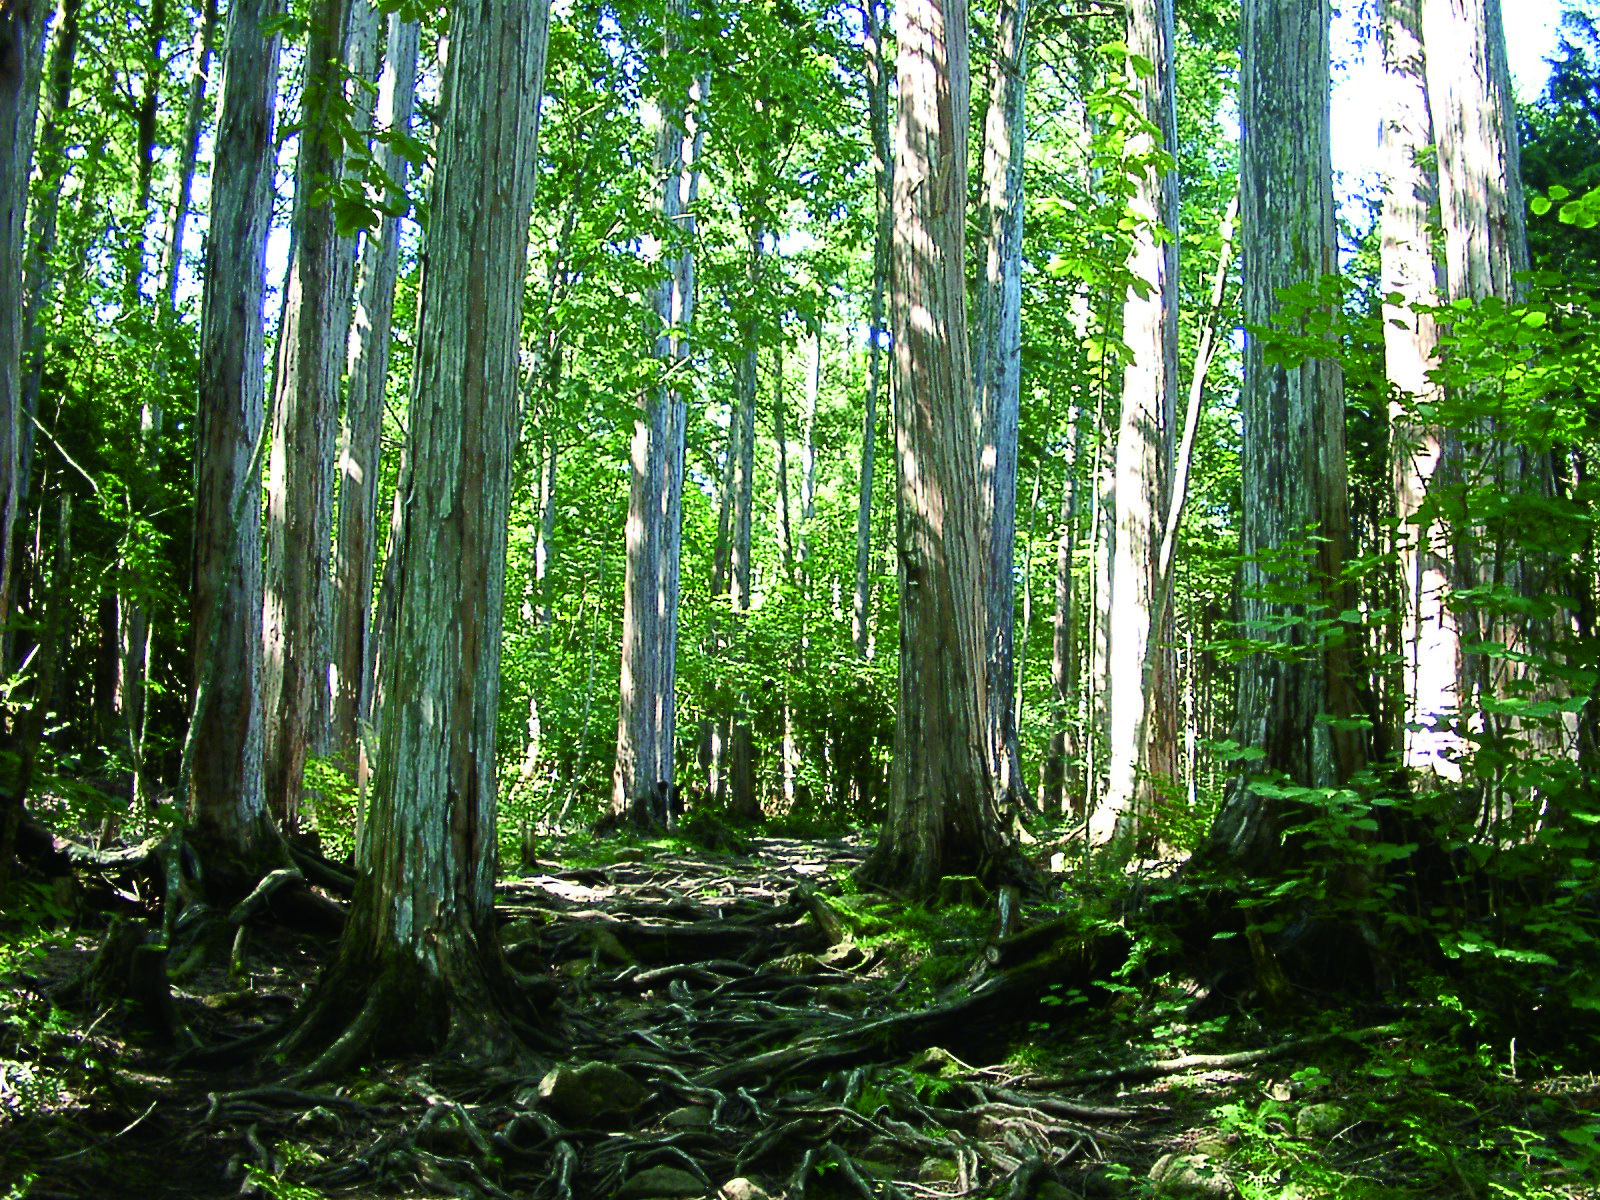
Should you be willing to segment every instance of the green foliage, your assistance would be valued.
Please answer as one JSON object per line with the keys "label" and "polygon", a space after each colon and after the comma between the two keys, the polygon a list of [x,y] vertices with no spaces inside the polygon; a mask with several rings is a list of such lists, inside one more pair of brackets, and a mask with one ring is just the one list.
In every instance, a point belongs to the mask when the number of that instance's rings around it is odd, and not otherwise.
{"label": "green foliage", "polygon": [[348,765],[331,759],[312,757],[306,761],[303,806],[306,830],[315,833],[320,841],[322,853],[335,862],[345,861],[353,855],[361,797]]}

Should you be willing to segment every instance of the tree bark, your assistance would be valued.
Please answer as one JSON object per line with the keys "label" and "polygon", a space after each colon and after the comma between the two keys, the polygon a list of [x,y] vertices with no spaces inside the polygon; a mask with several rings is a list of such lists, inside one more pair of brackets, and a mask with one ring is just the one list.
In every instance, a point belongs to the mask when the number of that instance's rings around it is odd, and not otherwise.
{"label": "tree bark", "polygon": [[[1437,152],[1440,222],[1444,235],[1444,300],[1476,305],[1491,297],[1512,304],[1523,298],[1517,275],[1529,266],[1516,120],[1499,0],[1422,0],[1420,7],[1427,91]],[[1505,527],[1486,520],[1474,493],[1517,499],[1553,496],[1553,474],[1548,457],[1512,443],[1487,402],[1491,415],[1459,421],[1441,437],[1438,490],[1448,497],[1452,527],[1448,539],[1450,585],[1456,591],[1481,589],[1479,598],[1447,607],[1437,627],[1441,657],[1455,651],[1457,723],[1493,735],[1523,723],[1492,714],[1484,701],[1514,696],[1529,673],[1528,657],[1548,651],[1551,622],[1516,611],[1520,600],[1539,600],[1550,580],[1536,547],[1509,542]],[[1544,753],[1562,753],[1560,736],[1533,724],[1520,733]],[[1468,648],[1487,643],[1502,645],[1508,653],[1491,655]],[[1453,639],[1448,628],[1452,615],[1458,625]]]}
{"label": "tree bark", "polygon": [[870,614],[870,571],[871,519],[876,435],[884,327],[884,295],[887,284],[892,235],[891,193],[893,160],[889,122],[888,71],[884,58],[884,35],[879,0],[864,0],[866,83],[872,141],[875,188],[875,222],[873,272],[869,305],[868,383],[863,416],[857,513],[855,577],[852,610],[852,638],[858,657],[867,659],[871,645]]}
{"label": "tree bark", "polygon": [[892,300],[900,503],[901,659],[891,804],[879,841],[861,869],[865,881],[922,896],[931,894],[944,874],[960,872],[996,879],[1014,869],[1015,848],[1002,825],[986,734],[985,607],[982,583],[982,523],[977,490],[977,451],[966,321],[964,245],[969,76],[966,0],[909,0],[899,10],[899,84]]}
{"label": "tree bark", "polygon": [[20,394],[24,331],[22,306],[23,242],[37,94],[40,74],[44,7],[35,0],[14,0],[0,8],[0,278],[7,286],[0,290],[0,627],[8,626],[12,617],[13,560],[15,516],[24,486],[19,480],[21,423],[26,419]]}
{"label": "tree bark", "polygon": [[[660,212],[668,237],[664,277],[655,288],[652,310],[656,331],[654,354],[661,365],[661,381],[644,392],[632,442],[617,749],[613,773],[612,815],[649,827],[667,825],[674,778],[676,638],[679,601],[683,466],[686,407],[673,376],[687,360],[693,303],[695,197],[703,132],[697,118],[686,156],[684,124],[691,111],[682,98],[669,97],[663,102],[655,158],[662,183]],[[664,55],[669,58],[680,51],[678,28],[686,18],[686,0],[669,0]],[[693,90],[703,94],[703,79]]]}
{"label": "tree bark", "polygon": [[[378,533],[378,496],[384,395],[387,388],[395,288],[399,258],[400,218],[383,214],[376,229],[367,233],[362,242],[357,300],[348,345],[349,387],[340,438],[338,530],[334,562],[334,583],[336,604],[333,685],[333,750],[359,769],[361,721],[370,719],[373,687],[373,593]],[[391,13],[388,19],[387,53],[379,86],[377,121],[380,128],[409,134],[414,108],[419,42],[419,25]],[[410,163],[389,144],[378,154],[382,168],[401,189],[408,186]]]}
{"label": "tree bark", "polygon": [[408,434],[409,471],[398,533],[394,649],[383,661],[381,742],[368,828],[371,867],[361,878],[338,955],[299,1031],[285,1047],[293,1053],[333,1040],[306,1073],[336,1073],[361,1053],[441,1046],[469,1055],[500,1056],[519,1047],[509,974],[499,950],[493,911],[496,858],[496,736],[509,501],[517,426],[518,354],[549,5],[453,6],[437,160]]}
{"label": "tree bark", "polygon": [[201,22],[196,31],[192,51],[195,62],[191,79],[183,142],[180,148],[182,158],[175,183],[163,262],[163,294],[168,312],[176,311],[184,232],[192,195],[192,187],[206,112],[205,98],[210,74],[218,15],[218,0],[206,0]]}
{"label": "tree bark", "polygon": [[[1166,165],[1147,164],[1137,177],[1130,208],[1136,223],[1127,267],[1143,286],[1129,289],[1123,303],[1122,338],[1133,356],[1123,370],[1121,406],[1115,453],[1115,511],[1108,614],[1109,645],[1107,791],[1088,821],[1090,841],[1132,844],[1153,833],[1156,776],[1170,784],[1176,736],[1176,706],[1158,702],[1158,691],[1172,679],[1175,665],[1168,641],[1168,597],[1161,594],[1159,552],[1173,481],[1178,342],[1178,184],[1174,160]],[[1152,76],[1129,72],[1141,115],[1160,138],[1141,131],[1128,141],[1127,152],[1136,157],[1176,153],[1175,42],[1172,0],[1134,0],[1126,9],[1127,49],[1155,66]]]}
{"label": "tree bark", "polygon": [[1002,0],[998,10],[984,133],[982,193],[986,235],[983,273],[979,280],[973,338],[974,373],[979,423],[978,477],[984,521],[984,587],[986,604],[987,734],[993,770],[1004,810],[1013,810],[1025,796],[1013,702],[1016,690],[1014,657],[1016,492],[1021,373],[1021,272],[1023,221],[1023,173],[1027,61],[1025,40],[1028,0]]}
{"label": "tree bark", "polygon": [[330,703],[328,680],[334,443],[347,320],[348,287],[343,280],[348,254],[338,235],[331,206],[315,197],[315,190],[339,176],[343,139],[331,114],[339,111],[351,0],[319,0],[311,9],[292,235],[293,246],[279,337],[268,478],[264,620],[265,790],[270,811],[288,832],[296,829],[307,756],[327,753]]}
{"label": "tree bark", "polygon": [[[1335,361],[1312,359],[1292,368],[1268,361],[1261,337],[1247,333],[1241,406],[1243,422],[1242,618],[1244,635],[1273,645],[1242,663],[1238,708],[1240,745],[1265,751],[1258,770],[1308,788],[1341,788],[1364,758],[1362,738],[1343,723],[1357,714],[1349,649],[1339,637],[1313,631],[1313,624],[1353,608],[1353,598],[1341,578],[1349,537],[1342,377]],[[1248,0],[1244,3],[1241,178],[1243,303],[1246,328],[1267,326],[1279,309],[1279,289],[1314,281],[1337,270],[1329,127],[1329,4],[1281,5],[1269,0]],[[1287,801],[1263,796],[1240,778],[1226,797],[1210,833],[1206,855],[1257,878],[1270,876],[1284,861],[1284,829],[1301,813]],[[1304,335],[1304,319],[1288,330]]]}
{"label": "tree bark", "polygon": [[1447,607],[1450,553],[1442,524],[1417,518],[1439,469],[1444,435],[1439,425],[1418,419],[1419,405],[1439,400],[1438,390],[1427,374],[1436,366],[1437,324],[1433,314],[1419,309],[1440,302],[1429,213],[1437,198],[1437,179],[1429,153],[1433,140],[1422,40],[1420,0],[1384,0],[1380,14],[1386,98],[1382,148],[1385,167],[1380,253],[1386,374],[1401,397],[1390,402],[1391,467],[1398,529],[1397,556],[1403,601],[1401,635],[1404,705],[1403,760],[1408,767],[1446,778],[1460,778],[1456,757],[1464,745],[1453,724],[1459,705],[1460,636],[1456,618]]}
{"label": "tree bark", "polygon": [[224,79],[216,132],[202,306],[197,425],[198,462],[194,546],[193,660],[194,688],[185,757],[191,836],[206,850],[212,880],[237,895],[282,859],[282,848],[266,806],[262,783],[260,496],[259,479],[264,400],[262,311],[266,244],[272,193],[274,100],[279,50],[277,34],[264,35],[261,28],[277,14],[274,0],[235,0],[228,11],[223,68]]}

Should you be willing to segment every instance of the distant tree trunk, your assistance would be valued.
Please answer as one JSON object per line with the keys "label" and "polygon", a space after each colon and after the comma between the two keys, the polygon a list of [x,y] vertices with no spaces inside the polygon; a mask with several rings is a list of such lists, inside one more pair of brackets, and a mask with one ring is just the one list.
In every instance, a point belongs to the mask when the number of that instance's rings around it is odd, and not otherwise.
{"label": "distant tree trunk", "polygon": [[28,229],[29,247],[25,270],[20,430],[18,453],[19,505],[24,502],[30,485],[34,427],[45,358],[39,325],[55,287],[54,263],[60,203],[67,170],[62,124],[70,107],[77,52],[80,41],[81,0],[63,0],[56,14],[41,95],[37,151],[38,171],[44,183],[41,192],[35,195]]}
{"label": "distant tree trunk", "polygon": [[1079,483],[1078,476],[1079,448],[1087,422],[1084,413],[1075,414],[1067,435],[1067,459],[1065,467],[1056,551],[1054,610],[1052,622],[1051,670],[1052,732],[1043,770],[1041,805],[1046,813],[1059,816],[1082,815],[1081,750],[1077,721],[1079,702],[1079,656],[1074,554],[1077,540]]}
{"label": "distant tree trunk", "polygon": [[858,657],[867,658],[871,642],[870,619],[870,563],[871,517],[878,401],[881,378],[884,294],[887,284],[892,235],[891,193],[893,157],[889,129],[888,70],[884,58],[884,39],[879,0],[864,0],[867,99],[870,115],[875,185],[875,220],[873,274],[869,304],[868,384],[863,417],[857,514],[855,581],[852,610],[852,637]]}
{"label": "distant tree trunk", "polygon": [[1438,304],[1438,284],[1429,212],[1437,197],[1437,177],[1432,165],[1433,137],[1422,43],[1420,0],[1384,0],[1380,16],[1386,91],[1382,132],[1385,179],[1380,252],[1381,285],[1384,296],[1399,295],[1400,304],[1384,303],[1383,318],[1387,378],[1404,397],[1390,403],[1391,466],[1399,534],[1397,553],[1403,601],[1401,636],[1404,706],[1403,759],[1407,766],[1447,778],[1460,778],[1454,757],[1464,746],[1453,724],[1460,701],[1456,693],[1461,649],[1456,617],[1447,606],[1450,557],[1445,530],[1437,521],[1422,525],[1416,518],[1439,471],[1443,430],[1416,417],[1418,406],[1438,399],[1437,388],[1427,375],[1436,365],[1438,331],[1434,314],[1416,308]]}
{"label": "distant tree trunk", "polygon": [[[728,492],[730,497],[729,574],[732,606],[738,613],[748,613],[751,604],[752,566],[753,483],[757,396],[759,391],[759,317],[752,312],[744,323],[737,398],[730,426]],[[727,791],[726,800],[732,815],[747,820],[760,819],[761,809],[756,790],[753,735],[748,708],[749,697],[741,692],[734,697],[734,710],[719,733],[722,762],[718,774]],[[750,296],[758,295],[762,252],[762,230],[752,229],[748,264]]]}
{"label": "distant tree trunk", "polygon": [[[1514,105],[1499,0],[1421,0],[1421,22],[1427,89],[1437,154],[1440,222],[1444,235],[1445,301],[1477,303],[1492,297],[1512,304],[1523,297],[1516,275],[1529,268]],[[1549,458],[1507,441],[1497,417],[1487,415],[1468,428],[1448,429],[1441,440],[1439,492],[1454,498],[1449,565],[1454,590],[1480,589],[1530,599],[1541,598],[1550,580],[1537,548],[1508,542],[1507,531],[1471,508],[1470,493],[1485,490],[1502,497],[1552,496],[1553,480]],[[1479,598],[1448,608],[1440,629],[1456,618],[1456,637],[1442,633],[1441,657],[1454,651],[1458,674],[1455,691],[1463,722],[1479,720],[1490,734],[1509,721],[1486,711],[1483,700],[1511,696],[1528,673],[1525,657],[1545,650],[1551,630],[1548,622],[1515,612],[1500,599]],[[1559,752],[1559,740],[1536,728],[1523,730],[1545,752]],[[1467,648],[1484,643],[1502,644],[1509,653],[1494,656]]]}
{"label": "distant tree trunk", "polygon": [[[1127,266],[1143,288],[1130,288],[1123,302],[1122,337],[1133,356],[1123,370],[1121,409],[1115,452],[1115,514],[1108,614],[1109,649],[1107,791],[1088,821],[1091,842],[1141,842],[1153,835],[1155,774],[1170,783],[1176,739],[1176,706],[1160,702],[1159,690],[1172,679],[1175,665],[1168,639],[1168,598],[1159,593],[1159,552],[1173,481],[1178,342],[1178,185],[1175,162],[1165,169],[1146,167],[1136,179],[1130,207],[1137,223]],[[1154,63],[1155,74],[1131,79],[1143,117],[1160,137],[1137,133],[1127,148],[1132,156],[1177,152],[1174,45],[1172,0],[1132,0],[1125,9],[1129,53]]]}
{"label": "distant tree trunk", "polygon": [[517,995],[498,946],[493,907],[496,866],[496,736],[509,502],[517,427],[518,355],[549,5],[452,6],[450,52],[441,95],[441,122],[408,434],[410,470],[398,537],[393,651],[383,661],[381,744],[367,833],[371,867],[359,883],[340,948],[299,1030],[284,1047],[290,1053],[328,1046],[306,1073],[336,1074],[362,1054],[447,1046],[458,1054],[501,1059],[518,1050]]}
{"label": "distant tree trunk", "polygon": [[[1260,337],[1247,334],[1242,398],[1243,438],[1242,612],[1244,636],[1273,644],[1274,653],[1257,653],[1241,664],[1238,742],[1266,753],[1251,771],[1286,776],[1294,786],[1341,788],[1363,759],[1361,734],[1335,724],[1356,716],[1351,653],[1341,641],[1315,629],[1316,622],[1354,606],[1341,574],[1347,556],[1348,510],[1342,379],[1335,361],[1313,359],[1292,368],[1268,362]],[[1241,210],[1244,319],[1247,327],[1269,325],[1278,310],[1277,291],[1337,270],[1329,127],[1329,7],[1327,2],[1289,6],[1270,0],[1245,0],[1243,15]],[[1263,879],[1282,866],[1284,826],[1296,816],[1285,801],[1261,795],[1243,778],[1227,794],[1210,833],[1207,855],[1235,870]],[[1285,588],[1307,599],[1295,604],[1280,598]]]}
{"label": "distant tree trunk", "polygon": [[[686,162],[684,124],[688,113],[681,99],[668,98],[663,104],[656,146],[656,169],[663,180],[661,198],[663,225],[674,232],[665,248],[667,275],[655,288],[653,315],[656,326],[655,354],[661,365],[662,381],[644,392],[631,446],[632,470],[627,537],[618,736],[613,778],[612,814],[646,826],[667,825],[674,771],[676,643],[679,600],[683,466],[686,407],[672,375],[687,359],[693,300],[693,206],[698,186],[698,161],[703,135],[697,121]],[[685,18],[687,0],[668,0],[665,56],[678,53],[677,27]],[[704,92],[704,80],[694,90]]]}
{"label": "distant tree trunk", "polygon": [[779,552],[785,579],[792,583],[794,579],[794,534],[793,509],[789,473],[786,372],[784,348],[781,338],[774,351],[774,367],[775,385],[773,407],[773,433],[775,445],[776,501],[776,529]]}
{"label": "distant tree trunk", "polygon": [[150,224],[154,212],[153,183],[156,152],[158,147],[160,87],[165,75],[164,52],[168,21],[168,0],[151,0],[146,19],[146,60],[142,90],[134,110],[136,139],[135,150],[135,189],[132,236],[129,242],[124,301],[127,311],[133,311],[143,303],[142,288],[146,273],[146,253]]}
{"label": "distant tree trunk", "polygon": [[0,8],[0,280],[8,285],[0,290],[0,627],[7,627],[12,617],[13,556],[15,516],[24,486],[19,480],[21,423],[26,420],[21,399],[21,378],[24,333],[22,304],[23,240],[39,81],[44,8],[34,0],[14,0]]}
{"label": "distant tree trunk", "polygon": [[202,307],[196,439],[198,452],[194,550],[193,648],[194,690],[185,751],[191,835],[202,848],[211,887],[224,896],[239,891],[281,859],[282,847],[266,806],[262,783],[260,496],[259,479],[264,402],[262,309],[266,242],[271,203],[274,99],[279,47],[277,35],[261,33],[276,12],[274,0],[234,0],[227,14],[221,101],[216,131]]}
{"label": "distant tree trunk", "polygon": [[182,156],[175,185],[169,219],[169,231],[163,251],[163,294],[168,312],[176,311],[184,232],[192,195],[193,181],[206,112],[205,101],[213,54],[217,21],[218,0],[206,0],[200,26],[196,29],[192,51],[195,63],[191,77],[184,138],[179,150]]}
{"label": "distant tree trunk", "polygon": [[[387,386],[395,287],[399,258],[400,218],[381,214],[378,226],[364,237],[358,271],[359,285],[348,349],[349,387],[340,439],[338,532],[334,562],[336,612],[333,660],[333,750],[361,773],[361,721],[371,717],[374,661],[372,627],[383,401]],[[419,42],[419,25],[392,13],[388,18],[387,52],[379,87],[377,122],[381,129],[409,133],[414,108]],[[409,162],[391,145],[383,146],[378,157],[385,171],[403,189],[409,182]]]}
{"label": "distant tree trunk", "polygon": [[977,490],[977,454],[966,324],[964,242],[969,83],[967,10],[964,0],[908,0],[899,9],[899,107],[895,180],[895,226],[892,294],[901,524],[899,553],[901,648],[892,796],[887,820],[860,874],[871,884],[927,896],[946,873],[970,873],[993,879],[1013,870],[1016,850],[1002,823],[986,735],[985,607],[982,583],[982,523]]}
{"label": "distant tree trunk", "polygon": [[347,252],[337,234],[332,206],[317,201],[313,193],[340,174],[343,145],[332,114],[339,111],[350,0],[317,0],[310,16],[290,261],[279,338],[268,477],[264,630],[265,786],[269,809],[288,832],[296,829],[307,756],[327,753],[329,729],[328,677],[334,445],[348,315]]}
{"label": "distant tree trunk", "polygon": [[1026,796],[1012,706],[1016,689],[1014,658],[1016,484],[1021,373],[1021,276],[1023,217],[1022,183],[1025,136],[1026,51],[1024,36],[1029,0],[1001,0],[996,19],[995,45],[990,68],[983,148],[983,215],[987,226],[983,273],[979,280],[973,336],[973,353],[979,427],[978,479],[984,523],[985,563],[987,698],[986,724],[993,769],[1003,808],[1012,811]]}

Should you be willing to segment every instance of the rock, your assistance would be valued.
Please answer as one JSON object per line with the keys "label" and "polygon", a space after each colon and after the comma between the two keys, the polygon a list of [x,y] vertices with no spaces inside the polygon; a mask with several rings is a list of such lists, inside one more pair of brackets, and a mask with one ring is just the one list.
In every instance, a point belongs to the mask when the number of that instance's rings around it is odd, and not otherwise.
{"label": "rock", "polygon": [[941,1047],[933,1046],[919,1052],[910,1060],[908,1067],[913,1072],[941,1076],[959,1074],[962,1069],[961,1064],[946,1050]]}
{"label": "rock", "polygon": [[616,1194],[619,1200],[669,1200],[682,1197],[703,1197],[708,1190],[707,1185],[694,1175],[679,1168],[667,1166],[657,1166],[644,1169],[628,1179]]}
{"label": "rock", "polygon": [[1080,1195],[1070,1190],[1060,1183],[1049,1179],[1041,1181],[1037,1184],[1033,1193],[1034,1200],[1080,1200]]}
{"label": "rock", "polygon": [[948,1159],[937,1157],[930,1157],[923,1160],[918,1171],[918,1181],[924,1183],[956,1183],[960,1176],[960,1169],[958,1164]]}
{"label": "rock", "polygon": [[796,953],[769,960],[760,967],[758,973],[785,976],[796,976],[818,973],[822,968],[821,963],[815,955],[807,953]]}
{"label": "rock", "polygon": [[671,1111],[662,1118],[663,1127],[677,1129],[702,1128],[711,1126],[712,1118],[710,1111],[703,1106],[687,1105]]}
{"label": "rock", "polygon": [[843,1012],[856,1012],[865,1008],[870,999],[869,994],[861,988],[838,985],[828,985],[817,989],[816,998],[818,1003],[828,1008]]}
{"label": "rock", "polygon": [[587,1125],[603,1115],[630,1111],[643,1103],[650,1093],[620,1068],[604,1063],[589,1063],[578,1067],[559,1066],[548,1072],[540,1082],[538,1091],[540,1104],[567,1124]]}
{"label": "rock", "polygon": [[1232,1200],[1239,1195],[1236,1187],[1223,1169],[1206,1155],[1192,1154],[1187,1155],[1167,1154],[1159,1159],[1150,1172],[1150,1180],[1157,1185],[1157,1194],[1187,1200]]}
{"label": "rock", "polygon": [[825,965],[842,970],[848,970],[861,965],[867,958],[867,953],[858,945],[851,941],[844,941],[830,947],[817,956],[818,961]]}
{"label": "rock", "polygon": [[1295,1131],[1297,1137],[1310,1140],[1325,1141],[1335,1136],[1350,1124],[1346,1111],[1341,1105],[1329,1102],[1304,1105],[1296,1114]]}
{"label": "rock", "polygon": [[718,1200],[770,1200],[769,1193],[759,1185],[744,1177],[737,1177],[724,1183],[718,1193]]}

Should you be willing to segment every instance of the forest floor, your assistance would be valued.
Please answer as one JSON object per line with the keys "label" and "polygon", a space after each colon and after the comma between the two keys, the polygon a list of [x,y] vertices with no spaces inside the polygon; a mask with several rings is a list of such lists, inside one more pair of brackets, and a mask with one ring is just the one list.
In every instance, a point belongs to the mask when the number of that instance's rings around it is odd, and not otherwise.
{"label": "forest floor", "polygon": [[[120,1010],[63,1012],[48,996],[93,960],[97,934],[61,935],[0,993],[0,1200],[117,1197],[196,1200],[244,1194],[299,1200],[436,1196],[589,1199],[720,1196],[727,1200],[974,1197],[1034,1200],[1124,1196],[1600,1196],[1600,1077],[1465,1044],[1419,1013],[1338,1011],[1269,1026],[1235,1006],[1206,1020],[1193,1017],[1194,984],[1034,977],[1005,989],[982,896],[961,896],[932,917],[855,896],[847,881],[861,844],[762,837],[718,855],[674,844],[595,844],[585,862],[543,863],[501,887],[502,941],[516,970],[555,985],[549,1030],[564,1048],[536,1071],[435,1060],[385,1063],[308,1090],[284,1085],[286,1067],[269,1059],[200,1070],[147,1043]],[[252,931],[235,972],[225,950],[172,985],[178,1018],[199,1044],[241,1037],[289,1017],[335,945],[268,925]]]}

